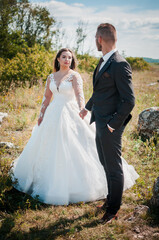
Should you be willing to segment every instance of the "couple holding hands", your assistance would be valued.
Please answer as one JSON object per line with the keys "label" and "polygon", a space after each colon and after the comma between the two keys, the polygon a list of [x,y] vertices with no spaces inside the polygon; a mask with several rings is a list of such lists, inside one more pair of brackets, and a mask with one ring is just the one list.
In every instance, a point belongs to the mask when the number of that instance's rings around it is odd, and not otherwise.
{"label": "couple holding hands", "polygon": [[126,60],[119,54],[116,48],[117,35],[115,27],[108,23],[103,23],[98,26],[96,34],[96,42],[97,50],[102,52],[103,56],[100,60],[93,74],[93,93],[89,101],[85,104],[83,89],[83,82],[79,73],[74,71],[76,64],[75,56],[71,50],[63,47],[57,54],[54,63],[54,72],[48,76],[46,83],[44,96],[38,122],[33,129],[31,137],[20,156],[13,162],[12,171],[13,182],[17,179],[17,183],[13,185],[18,190],[29,194],[33,197],[38,197],[40,201],[48,204],[59,205],[67,205],[70,203],[96,201],[104,198],[104,206],[97,206],[102,208],[105,212],[100,222],[105,223],[117,218],[118,211],[121,205],[123,190],[131,187],[135,182],[138,176],[132,165],[130,165],[121,157],[122,135],[125,127],[131,118],[130,113],[134,106],[135,100],[132,84],[132,75],[130,66]]}

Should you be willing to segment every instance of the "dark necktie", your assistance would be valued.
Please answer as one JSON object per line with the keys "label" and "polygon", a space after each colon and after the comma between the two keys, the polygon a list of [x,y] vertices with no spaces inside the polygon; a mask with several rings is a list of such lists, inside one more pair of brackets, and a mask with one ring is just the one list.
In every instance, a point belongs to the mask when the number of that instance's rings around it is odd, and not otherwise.
{"label": "dark necktie", "polygon": [[104,61],[102,57],[101,57],[98,64],[96,72],[96,77],[98,73],[101,65],[103,61]]}

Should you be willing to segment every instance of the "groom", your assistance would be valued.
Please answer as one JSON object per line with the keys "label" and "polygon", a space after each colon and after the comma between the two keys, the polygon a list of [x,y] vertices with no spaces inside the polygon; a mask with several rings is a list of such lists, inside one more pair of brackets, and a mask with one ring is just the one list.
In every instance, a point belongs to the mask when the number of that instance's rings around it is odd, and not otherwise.
{"label": "groom", "polygon": [[113,219],[117,219],[117,213],[120,208],[122,197],[124,180],[121,157],[121,150],[122,136],[125,126],[131,118],[131,114],[130,113],[134,106],[135,101],[132,84],[132,75],[130,66],[126,60],[119,54],[116,48],[117,35],[115,27],[108,23],[103,23],[98,26],[96,34],[96,44],[98,51],[102,51],[103,56],[100,60],[94,72],[93,79],[93,93],[85,107],[80,113],[80,117],[83,119],[86,115],[88,111],[91,111],[91,117],[90,124],[95,121],[96,127],[96,144],[99,157],[106,173],[108,188],[108,193],[106,201],[102,207],[106,211],[100,222],[109,222]]}

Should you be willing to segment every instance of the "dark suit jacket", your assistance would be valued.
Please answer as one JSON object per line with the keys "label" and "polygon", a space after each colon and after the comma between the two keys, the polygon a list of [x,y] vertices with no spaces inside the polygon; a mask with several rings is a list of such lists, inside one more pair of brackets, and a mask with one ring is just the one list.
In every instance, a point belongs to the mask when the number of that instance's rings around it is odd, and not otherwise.
{"label": "dark suit jacket", "polygon": [[132,75],[131,68],[129,64],[117,51],[111,56],[103,67],[98,73],[95,77],[97,68],[95,69],[93,77],[93,93],[91,97],[87,103],[85,107],[92,112],[90,124],[94,121],[102,127],[105,127],[108,123],[112,128],[117,129],[123,125],[126,125],[131,118],[131,114],[130,113],[133,108],[135,104],[135,99],[132,84]]}

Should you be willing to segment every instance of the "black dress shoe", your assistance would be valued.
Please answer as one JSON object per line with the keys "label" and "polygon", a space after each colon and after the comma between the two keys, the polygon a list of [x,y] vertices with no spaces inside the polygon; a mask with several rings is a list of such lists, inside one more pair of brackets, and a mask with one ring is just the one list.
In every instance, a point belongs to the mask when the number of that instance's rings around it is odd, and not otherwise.
{"label": "black dress shoe", "polygon": [[118,218],[118,214],[116,213],[117,214],[105,213],[101,220],[99,220],[99,223],[103,224],[107,223],[111,223],[111,221],[119,219]]}
{"label": "black dress shoe", "polygon": [[108,207],[107,200],[107,198],[104,203],[105,204],[97,205],[97,209],[100,210],[106,211],[107,207]]}

